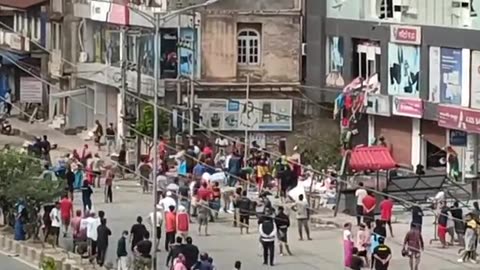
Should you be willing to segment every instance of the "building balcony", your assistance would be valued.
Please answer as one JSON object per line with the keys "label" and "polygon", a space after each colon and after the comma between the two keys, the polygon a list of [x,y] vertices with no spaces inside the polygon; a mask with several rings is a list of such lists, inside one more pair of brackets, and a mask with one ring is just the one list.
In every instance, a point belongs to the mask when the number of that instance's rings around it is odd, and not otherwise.
{"label": "building balcony", "polygon": [[[147,18],[153,18],[155,13],[166,13],[168,9],[159,5],[155,6],[137,5],[135,0],[131,0],[131,4],[127,7],[123,5],[112,3],[106,3],[105,1],[85,0],[77,0],[74,4],[74,16],[82,18],[111,23],[111,24],[126,25],[152,28],[152,22]],[[188,15],[181,15],[177,16],[174,16],[163,22],[162,27],[170,28],[176,28],[180,22],[181,27],[189,27],[192,23],[192,16]],[[92,14],[94,10],[96,14]]]}
{"label": "building balcony", "polygon": [[464,0],[327,0],[327,17],[332,18],[385,22],[399,24],[424,25],[431,25],[448,27],[475,29],[480,29],[480,17],[477,13],[480,9],[480,1]]}

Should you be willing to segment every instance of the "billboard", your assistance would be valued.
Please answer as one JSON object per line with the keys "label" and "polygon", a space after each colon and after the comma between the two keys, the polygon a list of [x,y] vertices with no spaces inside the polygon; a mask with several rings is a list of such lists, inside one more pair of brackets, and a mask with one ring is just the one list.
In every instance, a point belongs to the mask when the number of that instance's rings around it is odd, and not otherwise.
{"label": "billboard", "polygon": [[293,129],[292,116],[292,100],[288,99],[249,99],[248,101],[244,99],[200,99],[196,100],[195,104],[200,107],[200,125],[199,130],[206,129],[211,129],[225,131],[243,131],[247,129],[251,131],[290,131]]}

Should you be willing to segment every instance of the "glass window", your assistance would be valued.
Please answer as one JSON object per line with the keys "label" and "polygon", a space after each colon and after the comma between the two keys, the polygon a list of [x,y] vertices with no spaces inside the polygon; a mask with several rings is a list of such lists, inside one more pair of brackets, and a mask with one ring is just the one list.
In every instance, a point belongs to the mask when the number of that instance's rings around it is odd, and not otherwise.
{"label": "glass window", "polygon": [[238,64],[247,65],[258,65],[260,61],[260,56],[259,58],[260,50],[259,45],[260,35],[257,31],[249,29],[245,29],[240,31],[238,35],[237,46],[237,56],[238,54],[237,60]]}

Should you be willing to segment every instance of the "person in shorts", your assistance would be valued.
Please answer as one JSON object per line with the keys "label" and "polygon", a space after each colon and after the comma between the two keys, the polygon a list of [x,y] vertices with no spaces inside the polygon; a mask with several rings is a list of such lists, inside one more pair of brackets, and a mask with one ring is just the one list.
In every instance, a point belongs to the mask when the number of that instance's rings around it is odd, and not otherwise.
{"label": "person in shorts", "polygon": [[208,202],[203,200],[201,200],[198,204],[197,206],[198,210],[198,232],[200,236],[201,234],[201,230],[203,225],[205,229],[205,235],[208,236],[208,222],[210,214],[210,210],[208,207]]}

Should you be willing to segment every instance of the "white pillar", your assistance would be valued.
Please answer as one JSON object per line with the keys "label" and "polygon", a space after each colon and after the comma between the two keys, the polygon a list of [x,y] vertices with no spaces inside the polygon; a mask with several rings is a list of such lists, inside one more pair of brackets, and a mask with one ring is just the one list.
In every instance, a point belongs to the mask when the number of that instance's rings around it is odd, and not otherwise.
{"label": "white pillar", "polygon": [[370,145],[374,142],[375,138],[375,116],[373,115],[368,115],[368,145]]}
{"label": "white pillar", "polygon": [[411,147],[411,164],[414,168],[419,164],[421,163],[421,120],[419,119],[412,119],[412,123],[411,142],[412,140]]}
{"label": "white pillar", "polygon": [[476,178],[477,176],[478,166],[478,162],[477,143],[478,135],[469,133],[467,136],[467,146],[465,147],[464,168],[465,179],[472,178]]}

